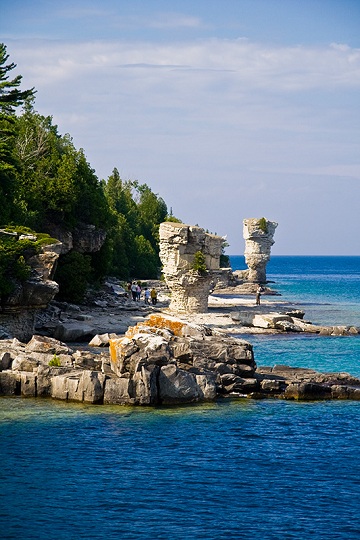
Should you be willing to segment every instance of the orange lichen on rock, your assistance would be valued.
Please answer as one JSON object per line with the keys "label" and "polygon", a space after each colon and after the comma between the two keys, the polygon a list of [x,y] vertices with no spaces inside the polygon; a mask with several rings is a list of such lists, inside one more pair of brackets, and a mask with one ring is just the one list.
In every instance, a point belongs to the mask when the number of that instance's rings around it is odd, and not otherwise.
{"label": "orange lichen on rock", "polygon": [[123,338],[120,338],[116,339],[110,339],[109,342],[109,346],[110,358],[112,362],[115,362],[117,358],[117,354],[118,348],[121,348],[121,343],[123,340]]}
{"label": "orange lichen on rock", "polygon": [[144,326],[146,324],[145,320],[144,322],[138,323],[138,324],[134,326],[130,326],[126,332],[125,333],[125,337],[131,339],[140,331],[140,326]]}
{"label": "orange lichen on rock", "polygon": [[125,333],[125,337],[132,339],[138,332],[144,331],[144,327],[149,327],[149,330],[166,329],[170,331],[174,336],[178,337],[183,336],[183,329],[186,323],[179,320],[175,318],[170,317],[166,317],[162,315],[158,314],[153,314],[146,320],[141,322],[134,326],[128,328],[127,332]]}
{"label": "orange lichen on rock", "polygon": [[165,317],[162,315],[157,314],[153,314],[145,322],[146,325],[151,327],[158,328],[163,328],[167,329],[172,332],[175,336],[179,337],[183,335],[183,329],[186,323],[174,318],[169,317]]}

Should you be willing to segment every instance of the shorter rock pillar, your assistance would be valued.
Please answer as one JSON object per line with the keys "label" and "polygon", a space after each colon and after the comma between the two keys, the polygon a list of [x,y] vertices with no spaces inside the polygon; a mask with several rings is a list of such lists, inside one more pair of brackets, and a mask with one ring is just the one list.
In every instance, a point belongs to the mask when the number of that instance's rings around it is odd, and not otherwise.
{"label": "shorter rock pillar", "polygon": [[274,243],[273,237],[278,224],[263,218],[259,219],[253,218],[243,220],[243,234],[245,241],[245,260],[248,267],[247,276],[247,280],[253,282],[262,283],[266,283],[266,267],[267,263],[270,259],[270,255],[271,247]]}
{"label": "shorter rock pillar", "polygon": [[[166,283],[171,292],[171,298],[170,309],[176,312],[189,313],[199,313],[206,312],[208,308],[208,296],[216,278],[216,274],[220,272],[220,256],[222,252],[223,241],[222,237],[206,233],[203,228],[172,222],[165,222],[160,225],[160,258],[163,265],[163,272]],[[204,269],[198,269],[196,263],[199,253],[203,261]]]}

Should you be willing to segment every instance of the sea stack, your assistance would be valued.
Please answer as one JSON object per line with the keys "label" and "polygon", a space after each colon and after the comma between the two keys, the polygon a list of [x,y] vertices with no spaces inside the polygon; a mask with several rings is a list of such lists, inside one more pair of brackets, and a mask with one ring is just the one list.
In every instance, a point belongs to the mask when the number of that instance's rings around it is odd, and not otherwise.
{"label": "sea stack", "polygon": [[247,281],[259,283],[266,283],[266,266],[270,258],[271,247],[274,243],[273,237],[278,223],[270,221],[263,217],[259,219],[255,218],[243,219],[243,234],[245,241],[245,260],[248,267],[247,276]]}
{"label": "sea stack", "polygon": [[217,274],[221,274],[220,265],[220,257],[224,240],[219,236],[207,233],[201,227],[172,222],[165,222],[160,225],[160,258],[163,265],[163,273],[167,285],[171,292],[170,310],[181,313],[199,313],[206,312],[208,308],[208,298],[210,291],[217,279]]}

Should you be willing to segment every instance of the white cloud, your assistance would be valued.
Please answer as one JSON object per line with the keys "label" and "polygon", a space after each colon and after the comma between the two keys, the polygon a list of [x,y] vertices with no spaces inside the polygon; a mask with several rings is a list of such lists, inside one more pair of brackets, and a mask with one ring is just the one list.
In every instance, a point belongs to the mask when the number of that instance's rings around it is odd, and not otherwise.
{"label": "white cloud", "polygon": [[[333,221],[334,212],[351,228],[356,229],[356,212],[348,212],[344,206],[359,198],[360,174],[358,163],[359,109],[357,94],[360,84],[360,51],[347,46],[309,47],[269,47],[245,39],[229,40],[212,39],[186,43],[114,42],[89,42],[13,41],[8,44],[8,52],[23,76],[25,87],[35,86],[38,90],[36,106],[41,113],[53,115],[61,133],[70,132],[76,146],[84,148],[88,159],[100,177],[107,177],[115,165],[124,178],[133,178],[150,184],[173,208],[174,214],[191,223],[197,223],[221,234],[228,234],[233,250],[242,237],[241,225],[243,217],[264,216],[282,222],[278,227],[296,227],[297,246],[290,246],[287,234],[275,246],[276,253],[304,253],[313,228],[318,220],[327,224],[328,236],[315,252],[344,252],[343,240]],[[336,184],[351,185],[351,191],[337,193]],[[323,192],[326,204],[321,204]]]}
{"label": "white cloud", "polygon": [[[18,59],[22,59],[23,65],[31,75],[36,70],[36,79],[43,73],[43,79],[50,83],[53,76],[72,77],[76,68],[79,76],[103,68],[115,70],[119,66],[126,66],[135,70],[146,67],[150,70],[160,66],[166,68],[185,80],[200,80],[205,86],[220,80],[228,87],[245,84],[247,89],[252,88],[275,91],[297,91],[316,88],[323,88],[340,84],[355,88],[360,86],[360,49],[330,46],[326,48],[285,47],[269,48],[243,39],[235,40],[222,40],[216,39],[191,43],[167,44],[113,42],[64,43],[60,42],[34,42],[29,48],[29,41],[23,48],[20,42],[13,42],[12,47]],[[106,75],[111,78],[116,74],[109,71]]]}

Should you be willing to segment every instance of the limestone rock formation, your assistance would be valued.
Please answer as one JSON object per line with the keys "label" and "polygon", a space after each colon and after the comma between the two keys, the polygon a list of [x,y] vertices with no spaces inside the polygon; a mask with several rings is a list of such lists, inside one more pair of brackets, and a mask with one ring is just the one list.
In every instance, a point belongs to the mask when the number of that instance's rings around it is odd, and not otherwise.
{"label": "limestone rock formation", "polygon": [[245,259],[248,269],[246,272],[246,279],[251,282],[262,283],[266,283],[266,266],[270,258],[271,247],[274,243],[273,237],[278,224],[263,218],[259,219],[253,218],[243,220],[243,234],[245,241]]}
{"label": "limestone rock formation", "polygon": [[15,337],[21,340],[28,340],[34,331],[35,317],[38,310],[46,307],[58,292],[58,284],[52,279],[55,271],[56,265],[61,249],[61,242],[42,246],[40,252],[35,254],[25,254],[25,263],[31,267],[31,273],[29,278],[24,281],[14,281],[14,289],[6,298],[2,298],[2,303],[0,313],[0,337]]}
{"label": "limestone rock formation", "polygon": [[36,335],[26,344],[15,340],[0,340],[0,395],[49,398],[98,404],[150,405],[165,404],[170,405],[214,400],[222,397],[279,398],[295,400],[336,399],[347,399],[360,400],[360,380],[347,373],[320,373],[309,369],[280,366],[256,368],[251,343],[218,334],[206,327],[190,324],[175,318],[158,314],[151,317],[143,323],[130,328],[126,336],[110,340],[111,359],[103,348],[100,353],[78,350],[74,352],[69,346],[55,339]]}
{"label": "limestone rock formation", "polygon": [[144,322],[130,328],[125,337],[110,341],[111,368],[123,382],[119,383],[122,389],[127,388],[126,392],[122,391],[122,402],[149,405],[158,403],[167,404],[185,403],[212,400],[218,395],[228,394],[232,392],[244,392],[244,388],[257,387],[257,382],[254,378],[256,364],[253,357],[252,346],[246,341],[215,334],[208,328],[190,324],[170,316],[152,315]]}
{"label": "limestone rock formation", "polygon": [[152,315],[148,320],[129,329],[125,337],[110,339],[110,356],[103,352],[96,355],[83,351],[74,352],[65,344],[52,338],[35,335],[27,345],[14,340],[0,341],[0,395],[48,396],[58,399],[96,403],[145,405],[187,403],[213,400],[220,395],[249,392],[258,388],[258,383],[254,376],[256,366],[254,361],[252,346],[246,341],[215,334],[208,328],[190,324],[168,316]]}
{"label": "limestone rock formation", "polygon": [[251,310],[234,311],[230,315],[233,321],[237,322],[244,327],[252,327],[269,331],[272,330],[276,333],[281,332],[300,332],[317,334],[322,335],[340,335],[347,336],[358,335],[360,332],[360,327],[346,325],[338,326],[333,326],[315,325],[310,322],[303,320],[304,312],[298,310],[281,312],[277,312],[251,309]]}
{"label": "limestone rock formation", "polygon": [[[165,222],[160,225],[160,258],[163,265],[163,272],[167,285],[171,292],[171,298],[170,309],[175,312],[192,313],[206,312],[208,308],[208,298],[210,290],[215,284],[217,274],[221,275],[220,264],[220,257],[222,250],[223,241],[222,237],[206,233],[203,228],[172,222]],[[204,268],[200,270],[196,267],[196,257],[200,255],[203,259]]]}
{"label": "limestone rock formation", "polygon": [[93,253],[99,251],[103,245],[106,239],[106,233],[104,230],[98,229],[93,225],[80,223],[75,229],[71,231],[62,225],[48,222],[45,227],[47,232],[53,237],[59,239],[62,245],[61,255],[68,253],[72,249],[81,253]]}

